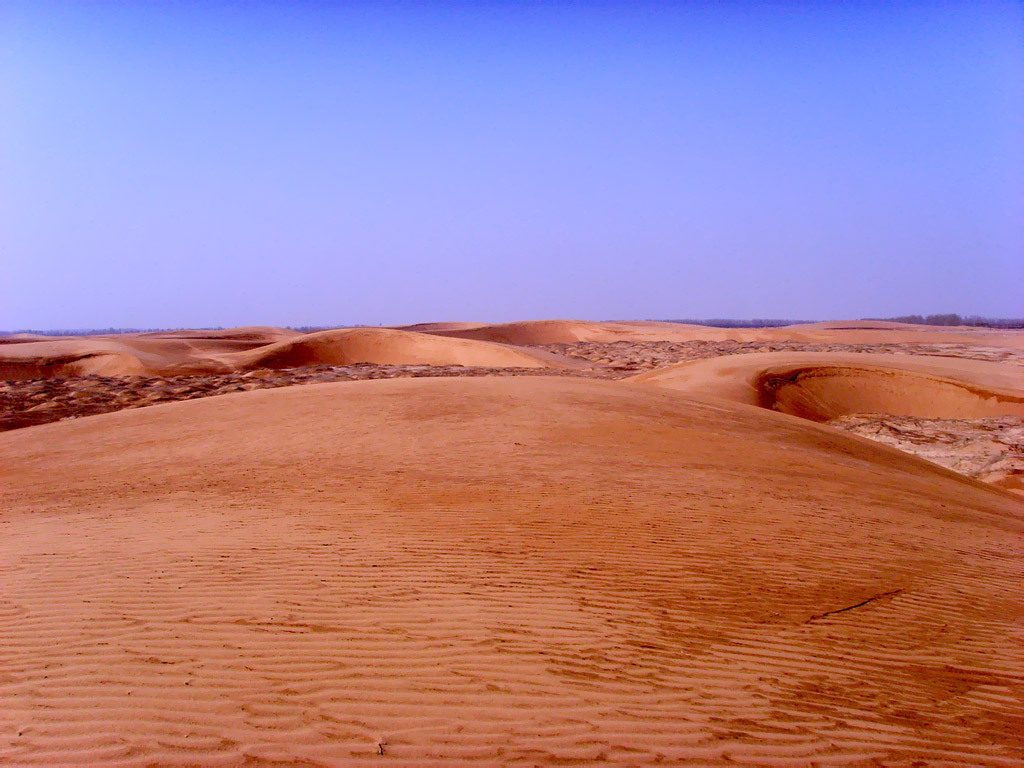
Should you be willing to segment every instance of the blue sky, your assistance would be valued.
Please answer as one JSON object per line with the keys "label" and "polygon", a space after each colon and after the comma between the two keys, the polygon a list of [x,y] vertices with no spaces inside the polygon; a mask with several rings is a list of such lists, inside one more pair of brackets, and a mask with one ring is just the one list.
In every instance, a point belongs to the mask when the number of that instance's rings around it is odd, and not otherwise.
{"label": "blue sky", "polygon": [[0,11],[0,328],[383,324],[452,319],[754,317],[841,318],[939,312],[1024,316],[1024,5],[1004,3],[133,3],[7,2]]}

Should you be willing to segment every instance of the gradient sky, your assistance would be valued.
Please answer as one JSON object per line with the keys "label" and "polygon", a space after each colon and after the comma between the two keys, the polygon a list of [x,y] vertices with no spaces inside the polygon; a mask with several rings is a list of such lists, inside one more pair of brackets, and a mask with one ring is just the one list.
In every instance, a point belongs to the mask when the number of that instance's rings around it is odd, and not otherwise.
{"label": "gradient sky", "polygon": [[1024,316],[1024,6],[1019,3],[424,3],[8,2],[0,12],[0,328],[195,327],[255,324],[328,325],[571,317],[589,319],[716,317],[845,318],[939,312]]}

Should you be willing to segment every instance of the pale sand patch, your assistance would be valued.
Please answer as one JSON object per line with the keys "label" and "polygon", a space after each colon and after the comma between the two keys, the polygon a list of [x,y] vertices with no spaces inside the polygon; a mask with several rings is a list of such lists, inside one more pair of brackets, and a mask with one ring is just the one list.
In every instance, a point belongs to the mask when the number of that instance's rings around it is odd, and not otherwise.
{"label": "pale sand patch", "polygon": [[851,414],[829,421],[830,426],[880,442],[926,459],[968,476],[1024,495],[1024,418],[1007,416],[978,419],[926,419],[886,414]]}

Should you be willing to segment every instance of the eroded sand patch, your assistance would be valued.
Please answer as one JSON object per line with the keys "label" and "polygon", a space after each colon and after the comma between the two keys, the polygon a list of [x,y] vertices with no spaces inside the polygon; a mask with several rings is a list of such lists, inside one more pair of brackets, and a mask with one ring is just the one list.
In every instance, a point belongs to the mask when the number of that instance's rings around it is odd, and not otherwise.
{"label": "eroded sand patch", "polygon": [[928,460],[970,477],[1024,494],[1024,418],[1008,416],[979,419],[928,419],[886,414],[851,414],[828,422],[830,426],[874,440]]}

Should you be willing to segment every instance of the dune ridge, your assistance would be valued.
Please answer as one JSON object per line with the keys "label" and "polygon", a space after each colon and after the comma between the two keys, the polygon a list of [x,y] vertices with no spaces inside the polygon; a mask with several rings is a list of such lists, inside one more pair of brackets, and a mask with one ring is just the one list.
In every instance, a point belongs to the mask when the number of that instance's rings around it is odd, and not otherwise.
{"label": "dune ridge", "polygon": [[722,401],[701,402],[658,388],[564,378],[402,379],[264,390],[96,416],[0,434],[4,592],[0,597],[0,744],[0,761],[12,764],[270,765],[667,764],[851,765],[928,763],[1003,766],[1024,762],[1019,636],[1023,530],[1018,502],[937,466],[806,421]]}

